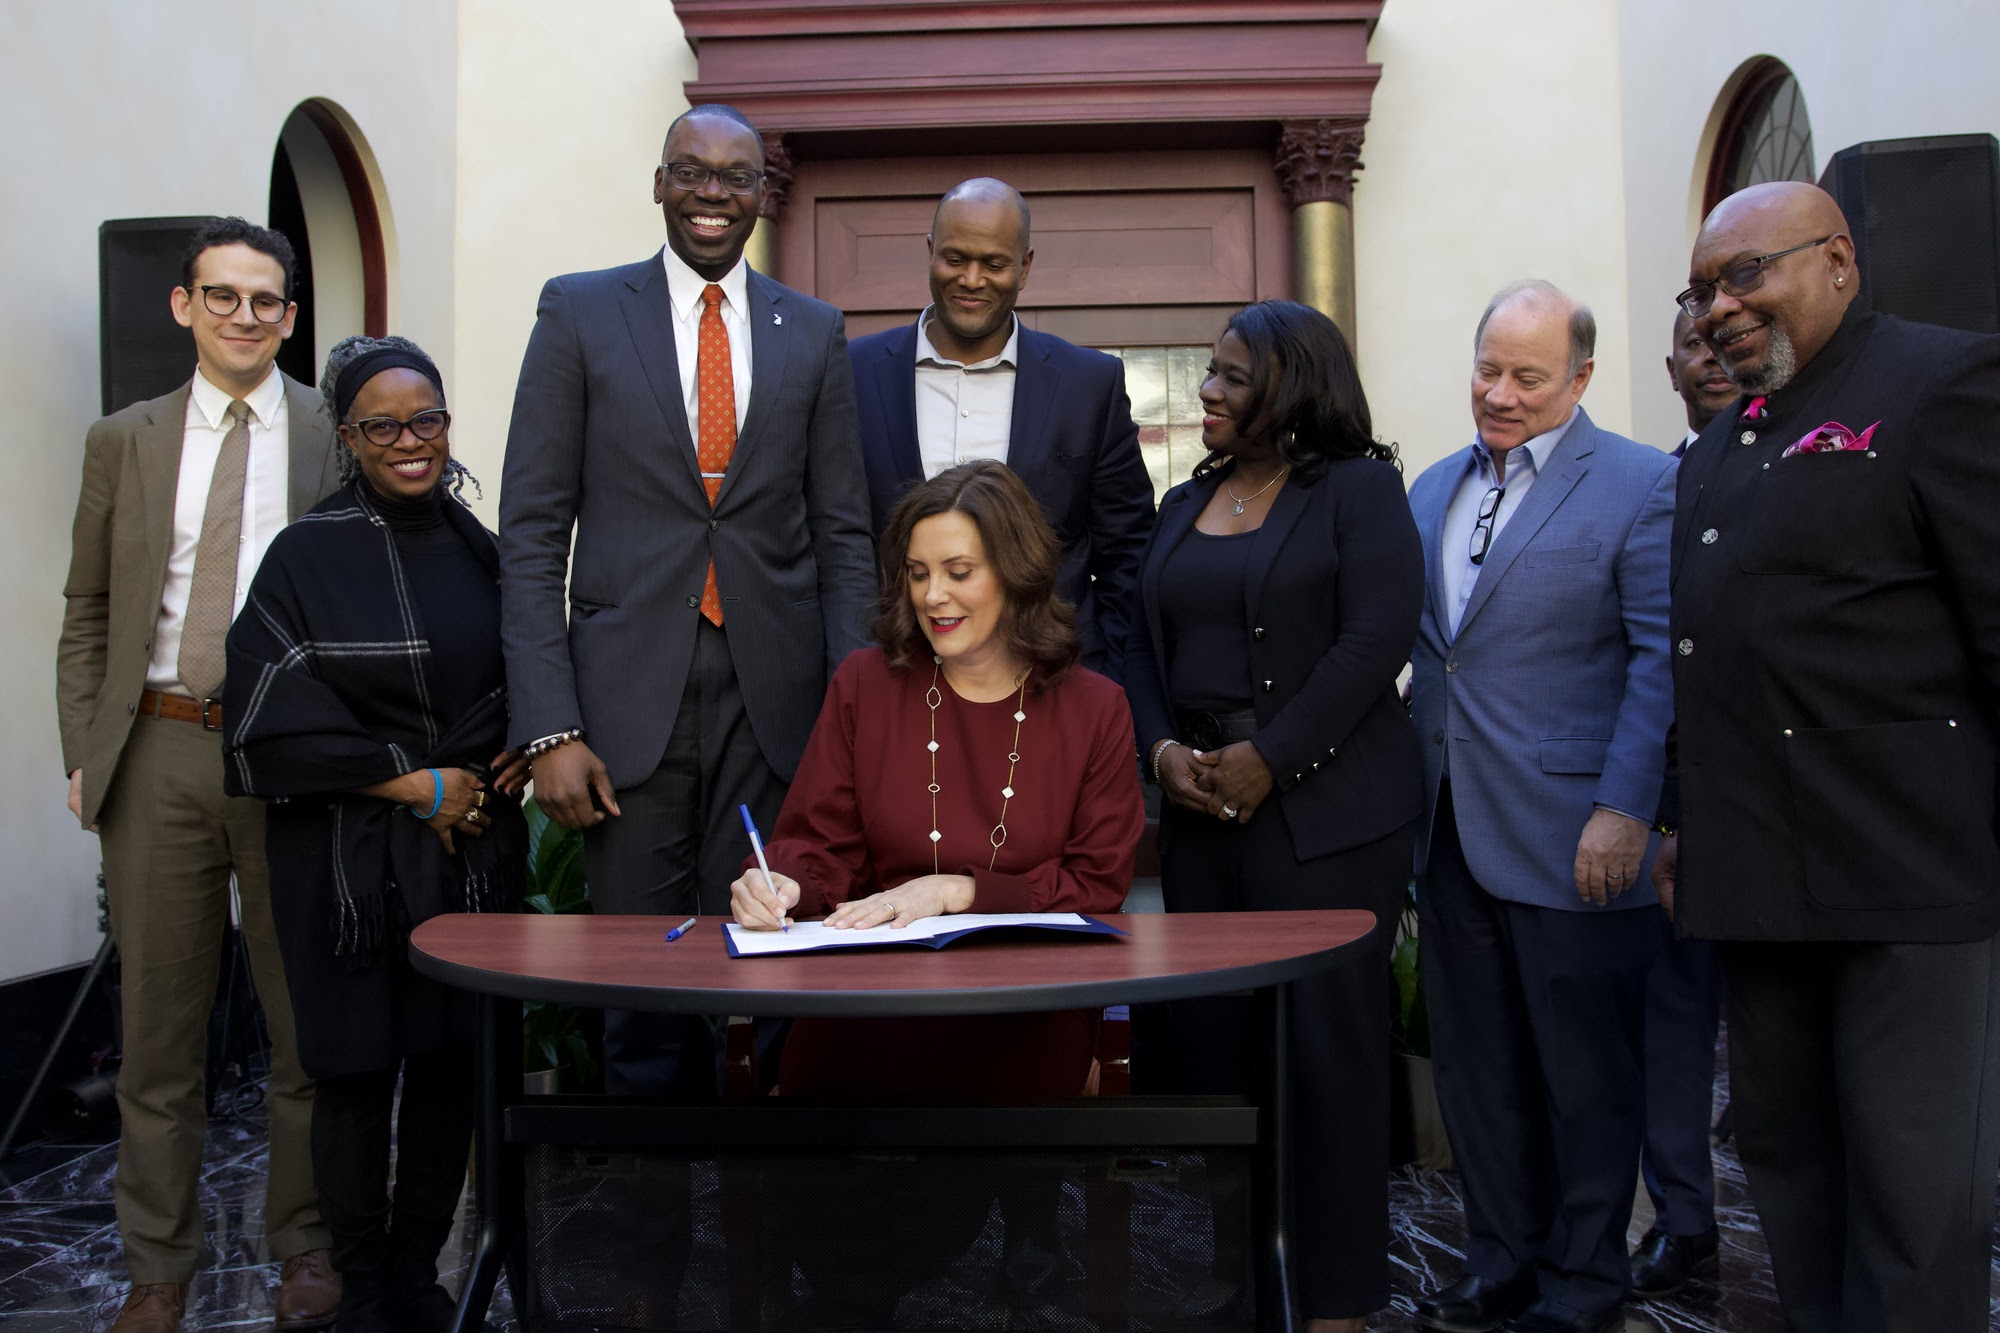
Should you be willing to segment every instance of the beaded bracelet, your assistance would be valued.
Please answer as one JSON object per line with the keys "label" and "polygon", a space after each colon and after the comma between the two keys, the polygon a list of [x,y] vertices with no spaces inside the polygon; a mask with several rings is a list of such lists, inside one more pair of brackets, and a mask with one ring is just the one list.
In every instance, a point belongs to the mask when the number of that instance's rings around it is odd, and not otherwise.
{"label": "beaded bracelet", "polygon": [[413,806],[407,807],[413,816],[426,821],[436,816],[441,809],[443,796],[443,784],[441,772],[435,768],[426,769],[434,779],[434,801],[431,810],[424,814],[418,814]]}
{"label": "beaded bracelet", "polygon": [[542,755],[567,744],[581,739],[584,734],[583,729],[579,727],[540,738],[523,747],[522,756],[531,762]]}
{"label": "beaded bracelet", "polygon": [[1183,744],[1176,739],[1169,737],[1156,743],[1151,756],[1151,765],[1154,785],[1161,785],[1160,762],[1165,750],[1170,747]]}

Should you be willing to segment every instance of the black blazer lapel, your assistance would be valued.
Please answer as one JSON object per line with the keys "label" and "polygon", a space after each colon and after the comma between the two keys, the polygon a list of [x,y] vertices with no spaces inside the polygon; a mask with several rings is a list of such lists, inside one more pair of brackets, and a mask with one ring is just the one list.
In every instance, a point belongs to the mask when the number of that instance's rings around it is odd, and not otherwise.
{"label": "black blazer lapel", "polygon": [[1457,634],[1462,635],[1523,550],[1588,470],[1588,455],[1594,451],[1596,428],[1586,414],[1580,413],[1570,429],[1558,443],[1542,473],[1538,474],[1531,490],[1494,541],[1471,592]]}
{"label": "black blazer lapel", "polygon": [[916,339],[919,335],[914,324],[904,326],[896,335],[882,339],[873,349],[872,364],[860,370],[871,375],[883,415],[882,422],[886,437],[883,443],[899,484],[906,487],[924,479],[914,405]]}
{"label": "black blazer lapel", "polygon": [[1278,554],[1318,486],[1332,484],[1323,477],[1311,486],[1285,484],[1276,494],[1261,526],[1254,531],[1245,565],[1244,605],[1251,625],[1256,625],[1263,585]]}
{"label": "black blazer lapel", "polygon": [[671,436],[681,452],[690,475],[700,485],[700,466],[688,421],[679,370],[671,300],[662,261],[656,256],[653,262],[640,268],[627,282],[628,290],[622,301],[628,325],[641,364]]}
{"label": "black blazer lapel", "polygon": [[1047,416],[1060,384],[1061,372],[1052,359],[1054,349],[1045,337],[1022,326],[1017,345],[1017,360],[1008,449],[1008,465],[1019,474],[1042,467],[1049,459],[1049,434],[1046,428]]}
{"label": "black blazer lapel", "polygon": [[1165,562],[1183,539],[1214,492],[1216,479],[1211,477],[1203,481],[1189,483],[1171,492],[1159,510],[1157,533],[1148,558],[1140,573],[1140,602],[1145,608],[1162,698],[1171,700],[1162,620],[1159,608],[1158,587]]}
{"label": "black blazer lapel", "polygon": [[719,508],[740,475],[748,450],[752,449],[766,427],[785,376],[794,324],[786,320],[784,289],[752,270],[747,273],[747,315],[751,340],[752,378],[749,405],[716,503]]}

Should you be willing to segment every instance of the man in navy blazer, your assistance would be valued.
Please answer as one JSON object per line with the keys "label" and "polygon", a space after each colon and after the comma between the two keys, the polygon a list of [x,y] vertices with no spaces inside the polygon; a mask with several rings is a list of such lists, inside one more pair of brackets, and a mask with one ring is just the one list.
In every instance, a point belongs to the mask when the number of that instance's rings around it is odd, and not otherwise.
{"label": "man in navy blazer", "polygon": [[1417,1322],[1433,1329],[1592,1333],[1612,1327],[1631,1281],[1625,1244],[1644,1117],[1640,1055],[1647,971],[1662,941],[1661,907],[1644,874],[1672,703],[1666,625],[1675,464],[1665,453],[1597,428],[1578,404],[1591,376],[1595,325],[1588,311],[1545,282],[1523,282],[1496,294],[1477,328],[1472,390],[1476,443],[1428,469],[1412,487],[1411,504],[1426,548],[1427,596],[1413,661],[1412,712],[1425,753],[1430,816],[1418,848],[1421,959],[1440,1104],[1464,1186],[1468,1239],[1464,1278],[1416,1303]]}
{"label": "man in navy blazer", "polygon": [[873,528],[879,538],[896,503],[911,485],[961,462],[988,457],[1009,465],[1036,497],[1062,545],[1057,592],[1079,609],[1086,664],[1119,680],[1139,565],[1156,514],[1151,481],[1141,455],[1119,359],[1022,326],[1013,310],[1033,264],[1028,206],[1017,191],[999,180],[978,177],[954,187],[941,200],[928,238],[931,303],[914,323],[854,340],[851,347]]}

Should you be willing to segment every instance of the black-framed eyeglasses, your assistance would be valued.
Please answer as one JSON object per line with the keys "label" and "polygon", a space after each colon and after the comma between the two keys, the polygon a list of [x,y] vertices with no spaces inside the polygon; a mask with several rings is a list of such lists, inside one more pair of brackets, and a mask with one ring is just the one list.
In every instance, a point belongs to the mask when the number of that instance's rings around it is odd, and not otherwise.
{"label": "black-framed eyeglasses", "polygon": [[697,163],[676,162],[666,164],[665,169],[671,181],[677,188],[688,191],[700,190],[711,178],[719,179],[727,192],[734,195],[747,195],[753,192],[764,177],[764,172],[745,168],[714,169]]}
{"label": "black-framed eyeglasses", "polygon": [[[207,310],[218,317],[233,315],[246,298],[230,287],[202,284],[198,289]],[[247,298],[254,318],[262,323],[275,324],[282,321],[290,303],[284,297],[268,293],[259,293]]]}
{"label": "black-framed eyeglasses", "polygon": [[1499,505],[1504,498],[1506,489],[1504,485],[1490,487],[1481,501],[1469,543],[1468,559],[1475,566],[1482,565],[1488,553],[1493,537],[1494,522]]}
{"label": "black-framed eyeglasses", "polygon": [[359,431],[367,441],[379,447],[389,447],[397,444],[406,428],[419,440],[427,442],[437,439],[447,430],[450,422],[450,413],[444,409],[434,409],[419,413],[406,421],[387,416],[377,416],[346,423]]}
{"label": "black-framed eyeglasses", "polygon": [[1765,265],[1777,259],[1825,244],[1834,237],[1829,235],[1790,248],[1746,259],[1730,266],[1711,281],[1690,286],[1675,299],[1689,317],[1697,319],[1707,315],[1712,308],[1718,286],[1733,297],[1745,296],[1762,286]]}

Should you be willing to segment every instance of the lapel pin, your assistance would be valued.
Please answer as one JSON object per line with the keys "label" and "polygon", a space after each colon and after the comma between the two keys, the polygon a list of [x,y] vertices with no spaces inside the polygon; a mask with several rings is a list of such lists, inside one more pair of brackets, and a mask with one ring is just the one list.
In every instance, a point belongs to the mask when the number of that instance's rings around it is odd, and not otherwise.
{"label": "lapel pin", "polygon": [[781,326],[783,323],[782,315],[774,313],[773,318],[774,325]]}

